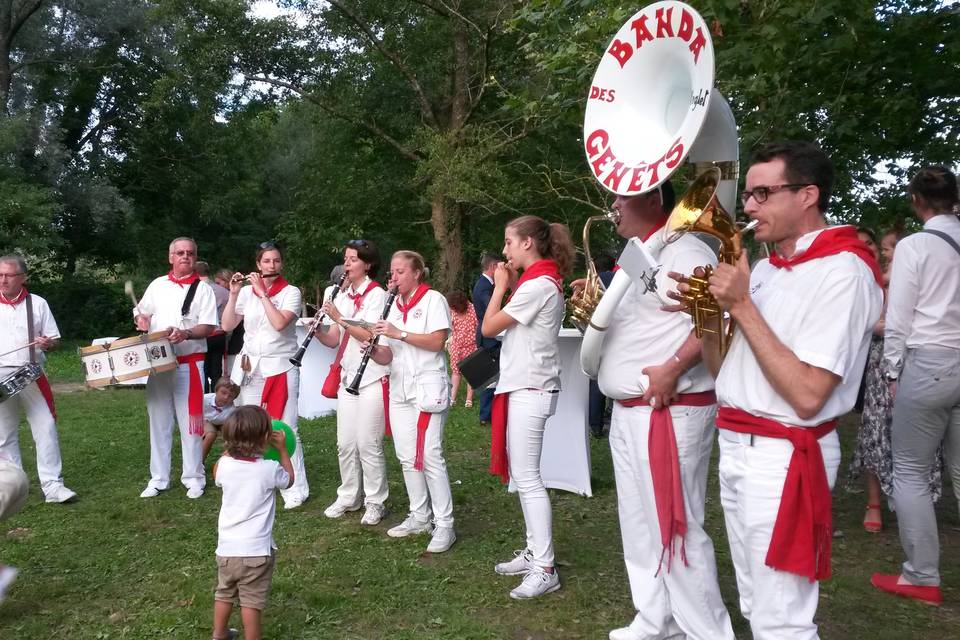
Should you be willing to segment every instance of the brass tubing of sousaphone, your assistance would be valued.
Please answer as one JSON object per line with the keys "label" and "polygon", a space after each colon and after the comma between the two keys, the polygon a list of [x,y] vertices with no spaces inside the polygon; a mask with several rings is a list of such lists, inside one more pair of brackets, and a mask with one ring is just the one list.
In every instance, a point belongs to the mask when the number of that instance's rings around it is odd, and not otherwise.
{"label": "brass tubing of sousaphone", "polygon": [[574,293],[567,302],[571,321],[582,334],[590,322],[592,316],[603,295],[605,289],[597,273],[590,248],[590,228],[596,222],[605,221],[613,223],[611,213],[588,218],[583,229],[583,250],[587,266],[586,282],[583,290]]}

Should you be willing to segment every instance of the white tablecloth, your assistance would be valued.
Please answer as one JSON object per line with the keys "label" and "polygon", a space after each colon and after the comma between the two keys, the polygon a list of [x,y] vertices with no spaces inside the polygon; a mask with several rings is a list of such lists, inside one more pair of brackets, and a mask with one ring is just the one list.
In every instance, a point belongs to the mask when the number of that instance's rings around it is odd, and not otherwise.
{"label": "white tablecloth", "polygon": [[[336,350],[326,347],[315,338],[311,342],[302,361],[302,365],[300,369],[300,386],[298,406],[298,415],[303,418],[312,418],[329,415],[336,411],[337,400],[323,397],[321,391],[325,379],[336,354]],[[301,319],[297,325],[298,346],[306,336],[306,330],[303,324],[309,323],[309,319]]]}

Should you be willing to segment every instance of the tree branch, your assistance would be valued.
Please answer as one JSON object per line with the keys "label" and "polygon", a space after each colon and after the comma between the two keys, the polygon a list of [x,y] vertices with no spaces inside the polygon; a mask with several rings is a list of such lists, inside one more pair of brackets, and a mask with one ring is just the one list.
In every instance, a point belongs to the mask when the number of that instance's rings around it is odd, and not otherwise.
{"label": "tree branch", "polygon": [[439,128],[439,124],[431,104],[416,76],[400,59],[397,55],[390,51],[376,35],[370,25],[365,22],[351,9],[345,6],[341,0],[327,0],[330,4],[347,17],[359,28],[363,31],[367,38],[380,53],[392,63],[405,78],[418,98],[423,116],[429,125]]}
{"label": "tree branch", "polygon": [[262,82],[290,90],[313,104],[329,114],[348,122],[362,127],[379,138],[397,151],[404,157],[417,164],[424,158],[391,136],[373,122],[352,116],[295,84],[261,75],[258,76],[247,76],[248,80]]}
{"label": "tree branch", "polygon": [[12,16],[12,20],[9,32],[7,35],[7,42],[10,43],[17,34],[24,24],[39,8],[44,0],[27,0],[20,8],[19,13]]}

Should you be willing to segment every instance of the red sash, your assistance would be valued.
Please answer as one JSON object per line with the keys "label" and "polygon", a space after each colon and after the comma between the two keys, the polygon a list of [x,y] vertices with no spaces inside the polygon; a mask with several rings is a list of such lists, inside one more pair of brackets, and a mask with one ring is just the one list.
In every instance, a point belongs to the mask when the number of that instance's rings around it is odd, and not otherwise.
{"label": "red sash", "polygon": [[[684,565],[688,565],[685,554],[685,536],[687,529],[684,498],[676,439],[669,407],[661,407],[652,411],[648,434],[648,454],[661,537],[662,550],[656,578],[659,573],[665,557],[667,561],[667,571],[670,571],[672,558],[675,552],[675,538],[679,535],[681,544],[680,553]],[[708,406],[716,403],[715,391],[711,390],[697,393],[680,394],[671,406]],[[617,401],[625,407],[648,406],[640,397]]]}
{"label": "red sash", "polygon": [[199,278],[196,272],[193,272],[187,276],[180,278],[175,276],[172,270],[167,274],[168,279],[172,282],[178,284],[182,289],[184,285],[190,285],[194,282],[198,280]]}
{"label": "red sash", "polygon": [[507,485],[509,478],[508,457],[506,439],[509,393],[494,394],[491,410],[491,455],[489,469],[491,474],[500,476],[502,483]]}
{"label": "red sash", "polygon": [[19,293],[13,298],[9,299],[0,294],[0,303],[5,304],[12,306],[15,306],[24,300],[28,296],[28,291],[26,287],[22,287]]}
{"label": "red sash", "polygon": [[[266,298],[272,298],[285,288],[289,284],[281,274],[274,281],[267,291]],[[254,288],[253,292],[256,297],[261,297]]]}
{"label": "red sash", "polygon": [[261,406],[274,420],[283,420],[283,415],[288,399],[288,391],[287,374],[284,372],[266,378],[261,397]]}
{"label": "red sash", "polygon": [[425,436],[432,414],[427,412],[421,411],[419,414],[417,426],[416,451],[414,465],[414,470],[423,471],[424,454],[425,446]]}
{"label": "red sash", "polygon": [[392,437],[392,432],[390,423],[389,404],[390,388],[389,375],[386,375],[381,378],[382,395],[384,412],[385,436]]}
{"label": "red sash", "polygon": [[177,357],[177,363],[189,365],[189,379],[188,402],[189,423],[188,432],[191,436],[203,436],[203,385],[197,364],[204,361],[205,353],[196,353]]}
{"label": "red sash", "polygon": [[403,296],[399,296],[396,300],[396,306],[402,313],[403,323],[407,322],[407,313],[414,308],[430,289],[429,285],[425,284],[420,284],[414,292],[408,303],[404,303]]}
{"label": "red sash", "polygon": [[36,382],[41,393],[46,402],[52,416],[56,421],[56,412],[52,390],[49,382],[44,372],[36,381]]}
{"label": "red sash", "polygon": [[765,562],[769,567],[807,577],[811,581],[828,579],[831,574],[832,517],[832,497],[818,440],[837,428],[837,419],[831,420],[814,427],[790,427],[772,420],[752,415],[744,411],[728,407],[719,407],[717,421],[718,427],[736,432],[790,440],[794,447],[788,468],[780,504]]}
{"label": "red sash", "polygon": [[881,270],[873,254],[864,242],[860,240],[854,227],[849,225],[825,229],[820,232],[807,249],[801,253],[790,258],[785,258],[772,251],[769,260],[770,264],[777,268],[791,269],[795,265],[808,261],[844,252],[851,252],[865,263],[873,274],[878,284],[883,288],[883,279]]}

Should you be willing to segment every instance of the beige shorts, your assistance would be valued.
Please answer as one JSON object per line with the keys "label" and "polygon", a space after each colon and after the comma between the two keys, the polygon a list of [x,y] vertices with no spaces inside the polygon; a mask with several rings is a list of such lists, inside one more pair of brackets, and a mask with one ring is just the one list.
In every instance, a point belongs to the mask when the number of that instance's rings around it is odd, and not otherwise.
{"label": "beige shorts", "polygon": [[265,607],[271,584],[275,563],[275,556],[241,557],[216,557],[218,568],[218,584],[215,591],[215,600],[230,602],[239,606],[263,611]]}
{"label": "beige shorts", "polygon": [[204,435],[212,434],[216,436],[219,435],[222,427],[218,425],[215,425],[209,421],[204,421],[203,432]]}

